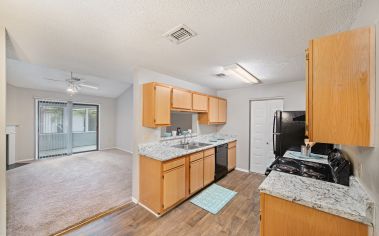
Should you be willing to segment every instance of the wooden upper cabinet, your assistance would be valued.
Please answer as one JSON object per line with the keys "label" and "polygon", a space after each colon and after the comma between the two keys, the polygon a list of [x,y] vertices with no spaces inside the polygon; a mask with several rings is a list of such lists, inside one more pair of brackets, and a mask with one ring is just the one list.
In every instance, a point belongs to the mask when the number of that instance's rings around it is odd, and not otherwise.
{"label": "wooden upper cabinet", "polygon": [[172,91],[172,107],[173,109],[184,110],[192,110],[192,92],[190,91],[185,90],[176,88],[173,88]]}
{"label": "wooden upper cabinet", "polygon": [[213,97],[209,97],[209,112],[208,110],[209,116],[209,123],[217,123],[219,122],[218,117],[218,112],[219,108],[218,103],[218,98]]}
{"label": "wooden upper cabinet", "polygon": [[363,28],[315,39],[310,41],[308,52],[307,71],[307,111],[308,133],[310,140],[316,142],[362,146],[373,146],[375,111],[375,35],[374,28]]}
{"label": "wooden upper cabinet", "polygon": [[222,99],[218,99],[218,122],[221,123],[226,123],[227,117],[227,104],[226,100]]}
{"label": "wooden upper cabinet", "polygon": [[207,112],[208,110],[208,96],[206,95],[196,93],[192,93],[192,110],[194,111],[203,112]]}
{"label": "wooden upper cabinet", "polygon": [[216,97],[213,97],[209,96],[208,99],[208,112],[199,114],[199,120],[198,118],[200,124],[222,124],[226,123],[227,115],[227,101],[224,99]]}
{"label": "wooden upper cabinet", "polygon": [[163,126],[169,126],[171,117],[170,115],[171,109],[171,88],[170,86],[154,83],[148,83],[143,85],[143,126],[149,127],[153,128]]}
{"label": "wooden upper cabinet", "polygon": [[218,97],[214,97],[183,89],[170,87],[171,86],[154,82],[143,84],[143,126],[153,128],[171,125],[171,111],[194,112],[199,112],[199,123],[204,124],[221,124],[226,123],[227,105],[227,101]]}

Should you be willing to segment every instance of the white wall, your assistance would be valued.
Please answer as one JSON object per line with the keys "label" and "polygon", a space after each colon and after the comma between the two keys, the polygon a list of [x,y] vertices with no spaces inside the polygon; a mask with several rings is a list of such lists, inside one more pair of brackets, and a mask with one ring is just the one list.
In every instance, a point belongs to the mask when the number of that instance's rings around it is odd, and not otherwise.
{"label": "white wall", "polygon": [[[368,148],[348,146],[342,146],[342,150],[347,154],[353,163],[354,173],[359,178],[361,183],[366,187],[376,204],[376,212],[378,212],[379,204],[379,173],[378,169],[379,165],[379,97],[379,29],[379,0],[366,0],[360,10],[355,21],[351,27],[354,28],[364,27],[374,25],[376,26],[376,114],[375,143],[375,148]],[[379,236],[379,217],[376,215],[375,228],[375,235]]]}
{"label": "white wall", "polygon": [[134,120],[133,113],[133,85],[123,92],[117,99],[117,105],[116,128],[116,147],[120,149],[128,152],[132,152],[133,148],[133,118]]}
{"label": "white wall", "polygon": [[[155,72],[150,70],[142,69],[135,69],[133,77],[134,109],[134,136],[135,140],[133,152],[133,197],[138,201],[139,191],[139,167],[138,148],[138,144],[155,141],[159,140],[161,132],[159,128],[156,129],[143,127],[142,124],[142,84],[150,82],[158,82],[167,84],[186,89],[188,89],[206,94],[215,95],[216,91],[197,84],[178,79],[171,76],[166,75]],[[202,134],[212,132],[216,132],[217,128],[214,126],[205,127],[201,125],[198,128],[198,133]]]}
{"label": "white wall", "polygon": [[218,91],[218,96],[226,98],[228,102],[227,117],[227,123],[218,129],[219,132],[224,133],[237,135],[238,142],[237,149],[237,168],[248,170],[249,168],[249,101],[255,99],[281,97],[284,98],[284,110],[305,110],[305,81],[299,81],[295,82],[283,83],[266,85],[261,84],[239,89],[227,90]]}
{"label": "white wall", "polygon": [[98,104],[100,105],[99,130],[100,128],[100,149],[113,148],[116,144],[115,140],[116,106],[116,100],[111,98],[104,98],[91,96],[77,95],[71,97],[65,93],[61,93],[17,87],[7,84],[6,118],[7,124],[14,124],[19,125],[16,131],[16,161],[34,159],[35,155],[35,98],[63,100],[71,100],[75,102]]}
{"label": "white wall", "polygon": [[6,235],[6,174],[5,176],[6,171],[5,167],[6,163],[5,155],[6,151],[5,144],[6,143],[5,139],[6,135],[5,130],[5,125],[6,119],[5,115],[6,103],[5,105],[6,97],[6,31],[4,27],[0,25],[0,235]]}

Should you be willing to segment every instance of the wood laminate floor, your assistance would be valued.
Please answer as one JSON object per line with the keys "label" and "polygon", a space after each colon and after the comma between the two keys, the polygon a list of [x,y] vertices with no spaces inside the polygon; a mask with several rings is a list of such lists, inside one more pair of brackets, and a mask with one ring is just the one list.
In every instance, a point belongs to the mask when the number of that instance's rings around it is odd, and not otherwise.
{"label": "wood laminate floor", "polygon": [[71,236],[84,235],[153,235],[253,235],[259,235],[259,194],[258,187],[264,179],[262,175],[237,171],[233,171],[224,178],[217,182],[220,185],[238,192],[234,199],[216,215],[214,215],[192,204],[188,200],[163,216],[159,218],[157,218],[139,205],[131,204],[122,209],[88,224],[78,229],[67,234]]}

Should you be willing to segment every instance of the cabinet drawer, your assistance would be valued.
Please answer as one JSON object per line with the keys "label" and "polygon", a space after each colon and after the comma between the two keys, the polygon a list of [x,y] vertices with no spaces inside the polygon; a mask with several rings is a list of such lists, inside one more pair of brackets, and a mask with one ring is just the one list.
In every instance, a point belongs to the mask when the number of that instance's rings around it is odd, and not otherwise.
{"label": "cabinet drawer", "polygon": [[185,159],[182,157],[180,158],[168,161],[163,163],[163,171],[167,171],[174,168],[178,167],[185,164]]}
{"label": "cabinet drawer", "polygon": [[197,160],[203,158],[204,154],[203,152],[199,152],[197,153],[191,154],[190,157],[190,162],[196,161]]}
{"label": "cabinet drawer", "polygon": [[204,157],[205,157],[215,154],[215,148],[210,148],[212,149],[208,149],[204,151]]}
{"label": "cabinet drawer", "polygon": [[228,148],[236,147],[236,141],[232,141],[234,142],[229,142],[228,144]]}

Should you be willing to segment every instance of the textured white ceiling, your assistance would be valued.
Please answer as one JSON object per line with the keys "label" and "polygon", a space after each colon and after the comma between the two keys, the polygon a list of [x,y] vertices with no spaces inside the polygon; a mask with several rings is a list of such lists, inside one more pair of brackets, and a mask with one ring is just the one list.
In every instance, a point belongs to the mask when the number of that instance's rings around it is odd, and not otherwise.
{"label": "textured white ceiling", "polygon": [[[12,59],[7,59],[7,82],[12,85],[20,87],[61,92],[66,92],[67,86],[65,80],[70,78],[70,72],[61,70],[53,69],[38,65],[35,65]],[[105,79],[94,76],[74,73],[73,76],[83,79],[90,84],[98,85],[98,90],[91,89],[83,87],[79,92],[81,94],[105,97],[115,98],[122,94],[131,84],[121,81]],[[55,82],[46,79],[54,79],[63,81],[64,82]]]}
{"label": "textured white ceiling", "polygon": [[[307,41],[312,38],[349,29],[363,0],[209,0],[205,1],[191,0],[164,1],[160,0],[53,0],[2,0],[0,4],[0,14],[9,34],[9,57],[68,71],[76,71],[80,73],[96,75],[103,78],[132,82],[131,73],[133,67],[140,66],[217,89],[226,89],[247,86],[237,81],[229,78],[220,79],[214,76],[224,66],[238,62],[266,83],[300,80],[304,79],[304,50],[307,46]],[[161,35],[179,24],[186,24],[199,35],[179,45],[175,45]]]}

